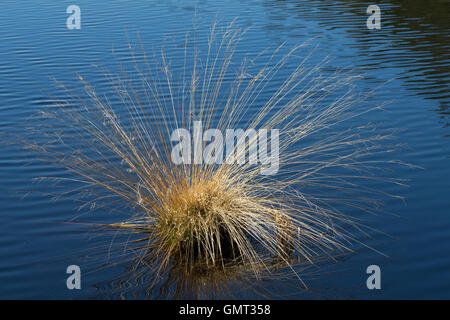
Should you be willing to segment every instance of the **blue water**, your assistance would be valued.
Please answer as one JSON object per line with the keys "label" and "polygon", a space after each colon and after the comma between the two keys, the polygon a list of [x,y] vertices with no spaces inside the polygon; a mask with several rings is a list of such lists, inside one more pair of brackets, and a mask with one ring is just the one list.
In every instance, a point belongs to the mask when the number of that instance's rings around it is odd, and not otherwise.
{"label": "blue water", "polygon": [[[389,154],[392,159],[398,159],[422,168],[398,167],[390,176],[409,180],[407,189],[387,183],[376,186],[382,190],[405,197],[405,202],[394,199],[386,199],[386,210],[393,213],[370,217],[370,226],[389,235],[375,234],[364,242],[387,256],[364,247],[355,247],[356,252],[336,263],[324,267],[308,280],[309,290],[302,290],[300,285],[271,282],[260,283],[269,291],[276,287],[280,295],[289,298],[450,298],[450,132],[449,123],[450,79],[450,7],[448,1],[377,1],[381,9],[382,26],[380,30],[367,30],[366,25],[366,8],[373,2],[359,1],[129,1],[17,1],[3,0],[0,5],[0,207],[0,298],[121,298],[112,280],[127,266],[108,258],[108,247],[115,235],[92,232],[88,225],[67,223],[78,216],[77,222],[113,221],[113,212],[97,212],[94,218],[85,210],[77,211],[78,203],[64,198],[55,201],[47,195],[49,186],[32,183],[33,179],[40,176],[64,174],[52,165],[34,161],[33,155],[23,149],[13,136],[26,136],[27,128],[33,124],[33,116],[63,94],[54,84],[52,77],[76,87],[75,73],[82,74],[99,91],[105,86],[105,79],[93,65],[110,66],[129,62],[128,39],[135,41],[137,30],[145,48],[159,47],[163,38],[180,39],[197,22],[201,34],[213,21],[227,23],[236,17],[239,27],[251,27],[239,47],[239,53],[257,53],[268,46],[276,47],[286,41],[289,47],[315,37],[319,55],[330,55],[333,67],[350,67],[364,71],[363,91],[378,88],[370,102],[374,104],[389,101],[384,111],[360,120],[376,122],[378,130],[398,129],[396,142],[407,146]],[[77,263],[83,271],[81,290],[68,290],[66,286],[66,266]],[[380,265],[382,273],[382,289],[369,291],[366,287],[366,267],[372,264]],[[75,3],[81,7],[81,30],[68,30],[66,26],[66,7]],[[292,66],[287,66],[279,76],[292,72]],[[99,246],[107,246],[102,250],[91,250]]]}

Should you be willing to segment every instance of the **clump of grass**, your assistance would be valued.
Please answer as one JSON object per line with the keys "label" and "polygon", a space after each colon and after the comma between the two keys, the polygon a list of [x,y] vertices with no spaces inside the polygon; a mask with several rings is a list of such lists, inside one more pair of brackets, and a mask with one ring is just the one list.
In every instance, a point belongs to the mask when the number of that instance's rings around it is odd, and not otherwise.
{"label": "clump of grass", "polygon": [[[378,162],[369,156],[391,151],[383,142],[390,137],[374,133],[372,127],[359,125],[343,128],[343,123],[373,109],[361,108],[366,95],[355,93],[353,83],[360,77],[351,70],[333,72],[326,69],[327,58],[312,66],[308,65],[313,53],[306,42],[279,56],[282,46],[270,53],[264,51],[252,60],[240,57],[241,64],[233,63],[238,44],[246,32],[231,24],[221,29],[214,24],[203,52],[189,32],[184,45],[171,47],[169,51],[176,61],[184,60],[184,68],[174,68],[165,50],[148,57],[145,50],[130,48],[133,64],[131,72],[124,69],[117,73],[101,70],[115,90],[101,95],[80,75],[84,91],[79,95],[66,88],[69,98],[42,114],[47,126],[40,132],[48,138],[47,143],[35,143],[32,147],[72,173],[71,180],[80,183],[80,188],[59,195],[75,195],[76,200],[86,199],[85,205],[110,207],[121,212],[119,222],[104,224],[110,228],[130,232],[141,237],[135,241],[143,252],[139,262],[145,262],[157,274],[182,268],[185,273],[214,274],[218,270],[227,271],[230,265],[243,267],[258,277],[280,264],[295,273],[294,265],[298,263],[314,263],[314,258],[350,250],[355,230],[364,232],[356,213],[377,212],[383,192],[358,186],[357,180],[384,179],[375,171]],[[216,128],[223,132],[229,128],[280,129],[280,154],[278,174],[272,176],[261,176],[262,163],[176,164],[171,160],[171,133],[178,128],[192,129],[194,121],[200,121],[204,130]],[[294,69],[274,91],[273,84],[287,64],[296,63]],[[248,154],[251,138],[243,152]]]}

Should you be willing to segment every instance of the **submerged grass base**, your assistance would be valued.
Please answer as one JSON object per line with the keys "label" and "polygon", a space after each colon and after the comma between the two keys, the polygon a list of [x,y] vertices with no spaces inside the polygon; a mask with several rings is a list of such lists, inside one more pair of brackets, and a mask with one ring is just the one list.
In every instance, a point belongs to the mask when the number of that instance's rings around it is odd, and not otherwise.
{"label": "submerged grass base", "polygon": [[[256,274],[268,256],[282,260],[286,260],[293,246],[297,241],[294,236],[295,225],[277,202],[257,197],[258,186],[253,182],[248,183],[227,175],[225,167],[212,173],[197,170],[188,181],[174,179],[164,192],[165,196],[156,203],[144,196],[141,197],[142,206],[153,208],[157,213],[156,219],[139,222],[122,223],[120,227],[140,230],[147,229],[152,235],[153,245],[160,259],[161,267],[165,268],[171,263],[183,264],[187,270],[215,268],[221,268],[226,264],[232,262],[258,267],[253,270]],[[171,170],[172,175],[177,170]]]}

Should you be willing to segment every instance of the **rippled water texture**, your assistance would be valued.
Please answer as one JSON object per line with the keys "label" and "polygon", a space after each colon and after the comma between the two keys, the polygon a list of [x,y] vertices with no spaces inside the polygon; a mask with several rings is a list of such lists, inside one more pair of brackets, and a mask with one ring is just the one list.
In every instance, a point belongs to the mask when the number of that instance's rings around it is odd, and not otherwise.
{"label": "rippled water texture", "polygon": [[[392,177],[410,179],[408,189],[389,184],[377,186],[383,190],[406,197],[406,203],[394,199],[386,201],[386,209],[394,214],[371,217],[368,223],[389,236],[376,233],[365,242],[388,256],[384,256],[362,246],[356,248],[356,253],[323,268],[308,277],[308,290],[281,282],[263,282],[259,286],[270,291],[276,289],[281,296],[292,298],[450,298],[450,129],[449,124],[450,74],[449,1],[377,1],[381,9],[382,26],[380,30],[367,30],[366,25],[366,9],[371,2],[359,1],[163,1],[22,1],[2,0],[0,6],[0,129],[1,133],[0,172],[0,298],[65,298],[120,297],[114,280],[127,266],[112,258],[108,261],[108,247],[114,235],[91,232],[88,226],[66,223],[78,216],[80,222],[111,221],[112,213],[99,211],[94,218],[83,210],[77,211],[78,204],[66,199],[56,201],[38,192],[23,194],[29,189],[33,178],[60,173],[54,167],[34,161],[31,155],[10,141],[14,135],[21,135],[32,123],[36,112],[49,105],[51,97],[59,99],[64,92],[54,86],[53,77],[71,86],[76,86],[76,73],[84,75],[100,93],[106,85],[104,78],[93,65],[110,66],[131,62],[127,42],[136,40],[137,30],[144,47],[160,46],[163,38],[181,39],[197,19],[200,35],[214,21],[228,22],[238,16],[238,25],[251,28],[239,48],[240,52],[256,54],[268,46],[275,47],[286,41],[291,46],[312,38],[321,55],[330,55],[334,68],[354,68],[365,73],[362,90],[378,89],[370,103],[389,102],[384,111],[365,117],[364,121],[374,122],[379,130],[398,129],[397,142],[408,146],[389,155],[393,158],[419,166],[424,169],[401,168],[391,173]],[[77,263],[83,269],[82,290],[66,290],[66,266]],[[382,290],[369,291],[366,287],[366,267],[377,263],[382,269]],[[66,8],[72,4],[80,5],[82,12],[82,30],[67,30],[66,25]],[[106,246],[106,250],[91,251],[94,246]],[[237,290],[237,297],[252,297]],[[293,71],[288,67],[280,73]],[[102,265],[109,261],[115,265]]]}

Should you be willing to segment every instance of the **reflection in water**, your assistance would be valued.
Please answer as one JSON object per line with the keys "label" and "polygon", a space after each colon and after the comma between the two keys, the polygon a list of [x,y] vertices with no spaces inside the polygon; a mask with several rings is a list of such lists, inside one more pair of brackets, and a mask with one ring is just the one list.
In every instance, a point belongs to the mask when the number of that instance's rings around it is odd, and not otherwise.
{"label": "reflection in water", "polygon": [[[304,295],[325,298],[330,297],[338,292],[342,295],[346,288],[320,289],[309,286],[315,277],[324,277],[327,269],[326,276],[330,276],[330,264],[337,262],[345,257],[344,253],[336,254],[331,261],[329,255],[315,258],[312,264],[306,260],[302,263],[291,261],[287,262],[276,259],[261,265],[257,276],[251,270],[255,269],[256,265],[248,266],[239,259],[229,260],[221,266],[209,267],[202,265],[189,269],[184,265],[179,263],[172,263],[163,273],[157,271],[159,261],[155,261],[155,255],[142,249],[129,247],[125,250],[133,254],[128,256],[140,258],[131,258],[129,262],[123,262],[124,258],[123,248],[117,251],[121,251],[120,258],[123,272],[114,279],[110,279],[96,285],[97,289],[93,297],[97,299],[115,297],[125,299],[133,298],[146,299],[223,299],[252,297],[257,298],[289,298],[288,294],[300,298]],[[290,264],[296,264],[297,277],[293,276]]]}
{"label": "reflection in water", "polygon": [[[141,258],[132,260],[125,268],[124,272],[114,280],[98,286],[100,289],[97,295],[102,296],[103,294],[107,296],[115,295],[126,298],[130,297],[168,299],[203,299],[226,298],[234,297],[238,294],[251,293],[258,295],[264,295],[264,291],[260,291],[251,284],[255,279],[254,274],[249,273],[249,269],[254,268],[254,266],[250,267],[243,264],[238,260],[226,262],[223,266],[213,267],[207,267],[202,264],[188,270],[183,264],[173,264],[162,274],[156,271],[158,262],[154,262],[154,254],[145,255]],[[269,273],[265,272],[261,277],[267,277]],[[272,278],[275,274],[276,273],[272,273]]]}
{"label": "reflection in water", "polygon": [[[367,11],[368,1],[291,1],[287,1],[269,1],[265,3],[270,20],[267,25],[268,30],[282,31],[293,37],[306,34],[313,34],[323,37],[325,42],[332,42],[333,29],[344,29],[352,43],[345,39],[340,39],[339,45],[348,45],[360,51],[360,58],[353,62],[355,66],[367,69],[374,68],[384,70],[389,74],[389,69],[394,68],[397,73],[397,78],[403,80],[407,84],[406,88],[413,90],[414,94],[423,95],[426,99],[435,99],[437,105],[435,109],[441,116],[441,121],[445,127],[449,126],[450,78],[450,39],[449,35],[450,25],[449,19],[450,13],[450,6],[449,1],[442,0],[432,1],[413,0],[409,1],[376,1],[381,9],[381,30],[372,31],[366,28]],[[304,21],[315,22],[320,28],[308,28]]]}

